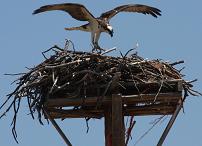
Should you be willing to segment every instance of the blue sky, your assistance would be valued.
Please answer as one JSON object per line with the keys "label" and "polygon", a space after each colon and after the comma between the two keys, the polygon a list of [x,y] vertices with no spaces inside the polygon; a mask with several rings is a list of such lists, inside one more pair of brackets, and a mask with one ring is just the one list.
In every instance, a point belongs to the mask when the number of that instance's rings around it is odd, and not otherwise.
{"label": "blue sky", "polygon": [[[73,19],[65,13],[57,11],[33,16],[32,11],[43,5],[56,3],[71,2],[82,3],[97,17],[100,13],[111,9],[122,4],[139,3],[154,6],[162,10],[162,16],[157,19],[147,15],[122,13],[113,18],[111,22],[114,29],[114,37],[112,38],[106,34],[102,34],[100,41],[100,45],[106,48],[116,47],[124,53],[129,49],[134,47],[137,42],[139,45],[138,52],[142,57],[150,59],[161,59],[172,62],[180,60],[184,60],[185,64],[178,67],[187,66],[183,72],[186,76],[185,79],[189,80],[197,78],[199,81],[194,84],[196,90],[202,91],[202,71],[201,67],[202,41],[202,19],[201,10],[202,0],[180,0],[176,1],[172,0],[167,1],[157,0],[116,0],[100,1],[90,0],[86,1],[82,0],[68,1],[63,0],[35,1],[29,1],[25,0],[17,1],[6,0],[1,2],[0,9],[0,67],[0,105],[5,99],[5,95],[11,92],[15,86],[10,84],[16,77],[5,76],[4,73],[15,73],[27,71],[25,67],[32,67],[43,61],[41,52],[56,44],[60,46],[64,46],[65,39],[71,39],[74,43],[77,50],[89,51],[91,49],[90,42],[90,34],[82,32],[68,32],[64,30],[64,27],[76,26],[84,23]],[[180,113],[165,142],[164,146],[176,145],[191,146],[202,146],[202,122],[201,111],[202,103],[200,97],[189,96],[184,105],[185,109],[185,113]],[[65,145],[60,137],[56,132],[52,125],[45,124],[45,126],[41,126],[36,119],[34,122],[28,114],[27,102],[23,102],[19,115],[17,123],[17,127],[19,146],[52,145]],[[90,130],[88,134],[85,133],[86,129],[85,120],[81,119],[69,119],[62,122],[58,121],[71,141],[76,146],[88,146],[92,145],[100,146],[104,145],[104,141],[103,120],[92,120],[89,122]],[[7,116],[0,120],[0,146],[17,146],[12,136],[10,124],[12,119],[12,110]],[[151,127],[150,122],[158,117],[136,117],[137,122],[133,131],[133,138],[128,145],[133,146],[136,140],[147,130]],[[169,118],[169,116],[164,122],[158,125],[138,143],[138,146],[152,145],[156,144]]]}

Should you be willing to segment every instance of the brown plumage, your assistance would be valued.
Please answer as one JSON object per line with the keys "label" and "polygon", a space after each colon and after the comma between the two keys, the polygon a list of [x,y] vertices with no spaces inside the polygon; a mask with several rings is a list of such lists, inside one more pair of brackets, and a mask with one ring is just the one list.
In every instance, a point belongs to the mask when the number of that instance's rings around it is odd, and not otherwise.
{"label": "brown plumage", "polygon": [[114,9],[101,14],[100,18],[104,18],[108,20],[109,20],[113,17],[120,12],[135,12],[144,14],[148,14],[152,15],[152,16],[157,18],[158,15],[161,16],[160,12],[162,12],[159,9],[152,7],[144,5],[136,4],[127,4],[129,5],[124,5],[114,8]]}
{"label": "brown plumage", "polygon": [[56,4],[43,6],[33,12],[33,14],[37,14],[42,12],[56,10],[60,10],[64,11],[68,13],[74,18],[81,21],[90,21],[91,19],[95,19],[94,17],[83,5],[74,3],[65,3],[63,4]]}
{"label": "brown plumage", "polygon": [[79,30],[84,31],[91,32],[91,39],[95,49],[101,49],[98,44],[98,41],[101,33],[104,32],[109,33],[112,37],[113,35],[113,31],[112,27],[109,23],[110,19],[120,12],[135,12],[139,13],[153,15],[151,16],[158,18],[156,17],[161,16],[161,11],[158,9],[154,7],[138,4],[131,4],[119,6],[111,10],[101,14],[100,17],[94,17],[88,10],[85,6],[80,4],[74,3],[65,3],[61,4],[56,4],[43,6],[33,12],[33,14],[37,14],[43,12],[55,10],[59,10],[64,11],[68,13],[74,18],[80,21],[88,21],[89,23],[83,25],[78,27],[64,28],[67,30]]}

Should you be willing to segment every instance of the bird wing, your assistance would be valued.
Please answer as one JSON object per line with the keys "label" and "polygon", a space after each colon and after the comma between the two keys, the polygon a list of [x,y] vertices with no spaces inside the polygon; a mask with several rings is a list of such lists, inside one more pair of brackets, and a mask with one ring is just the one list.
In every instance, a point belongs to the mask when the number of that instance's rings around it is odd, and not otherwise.
{"label": "bird wing", "polygon": [[158,9],[154,7],[146,6],[148,5],[134,4],[131,4],[127,5],[123,5],[115,8],[111,10],[101,14],[100,18],[103,19],[109,20],[114,16],[120,12],[135,12],[144,14],[148,14],[152,15],[152,16],[157,18],[158,15],[161,16],[161,10]]}
{"label": "bird wing", "polygon": [[90,22],[95,20],[95,18],[88,10],[84,5],[73,3],[62,3],[64,4],[59,4],[47,5],[43,6],[38,9],[36,9],[33,13],[33,14],[37,14],[43,12],[55,10],[59,10],[64,11],[68,13],[74,18],[81,21],[88,21]]}

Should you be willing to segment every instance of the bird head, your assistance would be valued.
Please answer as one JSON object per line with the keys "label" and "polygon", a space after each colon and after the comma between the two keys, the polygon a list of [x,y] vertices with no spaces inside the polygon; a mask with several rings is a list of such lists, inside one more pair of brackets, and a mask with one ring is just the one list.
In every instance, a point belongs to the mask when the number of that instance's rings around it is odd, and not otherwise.
{"label": "bird head", "polygon": [[108,24],[106,28],[107,33],[109,33],[112,38],[113,36],[113,32],[114,34],[112,26]]}

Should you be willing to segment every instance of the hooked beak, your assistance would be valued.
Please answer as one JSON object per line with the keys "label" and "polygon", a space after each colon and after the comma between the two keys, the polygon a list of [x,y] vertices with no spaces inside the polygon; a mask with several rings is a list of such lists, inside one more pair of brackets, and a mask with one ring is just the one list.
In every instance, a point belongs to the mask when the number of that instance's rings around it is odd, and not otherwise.
{"label": "hooked beak", "polygon": [[114,33],[112,29],[111,31],[109,31],[110,36],[113,37],[113,33]]}

